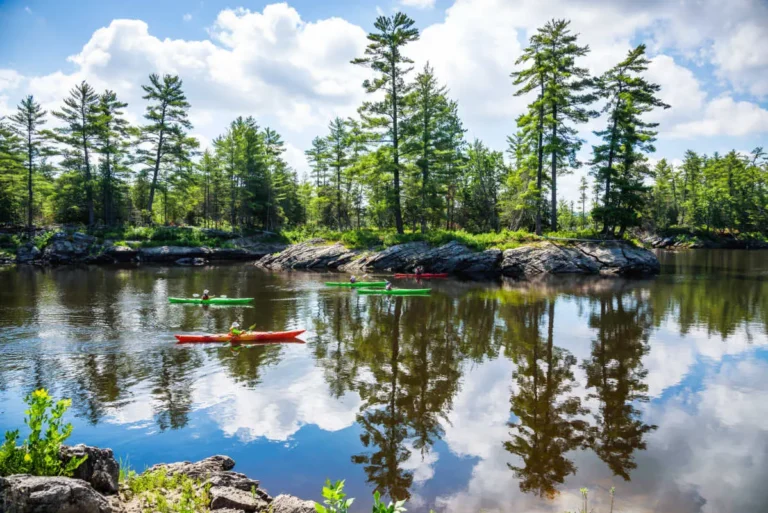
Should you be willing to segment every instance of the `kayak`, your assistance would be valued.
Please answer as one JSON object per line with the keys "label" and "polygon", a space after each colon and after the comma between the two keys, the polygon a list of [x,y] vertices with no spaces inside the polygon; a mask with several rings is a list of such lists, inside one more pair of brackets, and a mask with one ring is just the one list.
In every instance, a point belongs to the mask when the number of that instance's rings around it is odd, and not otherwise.
{"label": "kayak", "polygon": [[432,289],[394,289],[390,290],[382,289],[359,289],[356,291],[360,294],[379,295],[398,295],[402,296],[413,295],[429,295],[431,290]]}
{"label": "kayak", "polygon": [[204,304],[214,304],[218,305],[235,304],[247,304],[253,302],[254,298],[213,298],[206,300],[199,298],[186,298],[168,297],[170,303],[181,303]]}
{"label": "kayak", "polygon": [[416,274],[396,273],[393,278],[427,278],[425,279],[434,278],[447,278],[449,273],[424,273],[420,275]]}
{"label": "kayak", "polygon": [[247,332],[237,337],[231,337],[228,333],[211,335],[175,335],[179,343],[212,342],[241,342],[264,341],[271,341],[290,340],[294,339],[299,335],[305,332],[305,330],[298,330],[278,332]]}
{"label": "kayak", "polygon": [[385,281],[374,282],[368,281],[370,282],[357,282],[353,283],[347,282],[325,282],[325,286],[336,287],[342,287],[363,288],[368,287],[373,288],[386,286],[387,282]]}

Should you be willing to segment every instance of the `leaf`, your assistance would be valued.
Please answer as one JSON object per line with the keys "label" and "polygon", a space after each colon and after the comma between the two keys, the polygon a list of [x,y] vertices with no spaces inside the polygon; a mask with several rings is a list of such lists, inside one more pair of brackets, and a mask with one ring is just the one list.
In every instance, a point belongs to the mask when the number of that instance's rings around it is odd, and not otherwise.
{"label": "leaf", "polygon": [[314,504],[316,512],[319,513],[327,513],[327,509],[319,503],[315,502]]}

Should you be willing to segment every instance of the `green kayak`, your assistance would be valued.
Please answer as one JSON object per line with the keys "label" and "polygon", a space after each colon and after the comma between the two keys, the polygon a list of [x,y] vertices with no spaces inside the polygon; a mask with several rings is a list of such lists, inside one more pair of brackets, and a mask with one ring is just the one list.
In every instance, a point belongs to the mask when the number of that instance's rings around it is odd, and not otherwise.
{"label": "green kayak", "polygon": [[254,298],[213,298],[206,300],[199,298],[185,298],[169,297],[169,303],[174,303],[208,304],[223,305],[228,305],[247,304],[253,302]]}
{"label": "green kayak", "polygon": [[325,282],[325,286],[336,287],[342,287],[363,288],[367,287],[370,288],[385,287],[387,283],[386,281],[374,282],[368,281],[370,282],[357,282],[353,283],[347,282]]}
{"label": "green kayak", "polygon": [[394,289],[390,290],[382,289],[359,289],[356,291],[360,294],[383,295],[397,295],[401,296],[416,295],[429,295],[431,290],[432,289]]}

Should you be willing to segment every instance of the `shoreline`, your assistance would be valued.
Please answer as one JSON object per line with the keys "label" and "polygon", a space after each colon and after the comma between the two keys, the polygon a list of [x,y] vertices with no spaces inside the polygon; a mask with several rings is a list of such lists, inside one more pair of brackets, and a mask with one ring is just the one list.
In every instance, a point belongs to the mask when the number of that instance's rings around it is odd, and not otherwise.
{"label": "shoreline", "polygon": [[105,265],[123,263],[156,263],[186,266],[201,266],[213,262],[242,262],[272,270],[316,270],[355,273],[378,272],[412,272],[421,265],[427,273],[443,273],[467,279],[526,279],[542,275],[571,275],[646,276],[658,274],[661,266],[653,251],[622,241],[562,241],[546,240],[527,243],[511,249],[490,249],[476,251],[455,240],[437,246],[421,241],[398,244],[379,250],[348,248],[340,242],[329,242],[323,239],[313,239],[295,244],[288,244],[241,238],[224,248],[175,246],[133,247],[108,241],[100,242],[95,237],[78,232],[71,233],[60,231],[52,235],[40,250],[30,242],[18,247],[15,260],[2,263],[44,266],[56,266],[76,264]]}

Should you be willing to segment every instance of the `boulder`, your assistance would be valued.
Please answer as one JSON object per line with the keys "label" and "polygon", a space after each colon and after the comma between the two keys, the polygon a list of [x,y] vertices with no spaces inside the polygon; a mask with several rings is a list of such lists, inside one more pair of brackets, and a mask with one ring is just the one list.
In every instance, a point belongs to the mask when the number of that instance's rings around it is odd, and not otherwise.
{"label": "boulder", "polygon": [[309,500],[304,500],[288,495],[280,495],[275,497],[270,506],[271,513],[315,513],[315,509],[314,502]]}
{"label": "boulder", "polygon": [[62,232],[57,232],[49,239],[48,243],[43,252],[43,260],[52,264],[66,264],[78,261],[83,261],[92,254],[92,247],[95,243],[95,237],[77,232],[72,233]]}
{"label": "boulder", "polygon": [[251,479],[241,473],[230,471],[220,471],[210,476],[205,483],[209,484],[213,487],[229,487],[249,492],[253,489],[257,489],[260,495],[264,500],[269,501],[271,500],[265,492],[259,489],[259,481]]}
{"label": "boulder", "polygon": [[191,247],[169,246],[161,246],[163,247],[143,248],[139,249],[139,256],[142,261],[151,262],[174,262],[183,258],[200,258],[207,259],[212,252],[210,248],[204,247]]}
{"label": "boulder", "polygon": [[188,462],[184,462],[169,464],[161,464],[155,465],[148,470],[153,471],[163,469],[170,475],[179,473],[184,474],[194,479],[206,479],[217,473],[230,470],[234,467],[235,463],[233,459],[227,456],[221,455],[216,455],[194,463]]}
{"label": "boulder", "polygon": [[215,486],[210,489],[211,503],[210,507],[212,511],[220,510],[226,508],[240,510],[247,512],[253,512],[266,510],[269,505],[267,501],[263,500],[260,496],[249,491],[245,491],[235,488],[220,486]]}
{"label": "boulder", "polygon": [[543,274],[596,274],[600,271],[600,267],[594,260],[573,247],[559,245],[550,242],[528,245],[504,251],[501,266],[502,275],[517,278],[525,278]]}
{"label": "boulder", "polygon": [[112,513],[116,511],[108,500],[96,491],[86,482],[78,479],[63,477],[41,477],[25,475],[14,475],[6,478],[0,478],[0,510],[4,513]]}
{"label": "boulder", "polygon": [[138,254],[138,250],[127,246],[116,246],[112,245],[114,246],[109,246],[104,250],[104,254],[112,258],[116,262],[120,262],[124,263],[133,261],[137,258]]}
{"label": "boulder", "polygon": [[498,275],[498,264],[502,257],[502,252],[496,248],[480,252],[472,251],[455,240],[429,251],[416,257],[416,266],[423,266],[426,272],[445,273],[471,275]]}
{"label": "boulder", "polygon": [[430,251],[430,246],[425,242],[410,242],[389,247],[381,251],[365,255],[347,266],[348,269],[372,270],[393,272],[410,270],[416,267],[421,256]]}
{"label": "boulder", "polygon": [[258,266],[274,270],[297,269],[338,269],[358,257],[359,253],[348,249],[340,243],[326,245],[322,239],[314,239],[309,241],[291,246],[276,255],[268,255],[256,262]]}
{"label": "boulder", "polygon": [[112,495],[118,492],[119,464],[115,459],[111,449],[101,449],[80,444],[75,446],[61,446],[60,451],[60,457],[63,462],[67,462],[72,458],[80,458],[87,455],[86,460],[76,469],[72,477],[88,482],[96,490],[104,494]]}
{"label": "boulder", "polygon": [[17,263],[30,263],[41,258],[41,252],[34,244],[30,242],[22,245],[17,248],[16,257]]}
{"label": "boulder", "polygon": [[594,260],[599,267],[602,274],[617,274],[627,276],[638,276],[654,274],[660,272],[660,264],[655,254],[646,249],[633,246],[619,241],[603,243],[580,243],[575,246],[580,252]]}
{"label": "boulder", "polygon": [[204,266],[208,261],[203,258],[182,258],[175,261],[175,265],[186,266]]}

